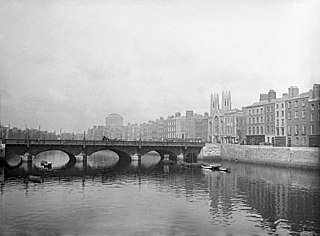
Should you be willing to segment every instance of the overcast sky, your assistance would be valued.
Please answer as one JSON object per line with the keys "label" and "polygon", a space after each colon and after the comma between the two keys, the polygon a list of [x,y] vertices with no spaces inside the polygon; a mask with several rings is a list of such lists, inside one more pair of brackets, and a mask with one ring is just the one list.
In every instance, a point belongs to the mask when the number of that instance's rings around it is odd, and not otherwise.
{"label": "overcast sky", "polygon": [[52,131],[57,130],[82,132],[94,125],[104,124],[106,115],[117,112],[124,117],[124,122],[140,123],[171,115],[178,111],[184,114],[186,110],[193,110],[197,113],[209,112],[210,94],[230,90],[232,94],[232,107],[243,107],[259,100],[259,93],[267,93],[269,89],[274,89],[280,97],[291,85],[298,86],[301,92],[307,91],[316,83],[320,83],[320,0],[210,0],[206,1],[170,0],[97,1],[86,0],[26,1],[0,0],[0,66],[1,118],[2,124],[11,124],[11,126],[40,128]]}

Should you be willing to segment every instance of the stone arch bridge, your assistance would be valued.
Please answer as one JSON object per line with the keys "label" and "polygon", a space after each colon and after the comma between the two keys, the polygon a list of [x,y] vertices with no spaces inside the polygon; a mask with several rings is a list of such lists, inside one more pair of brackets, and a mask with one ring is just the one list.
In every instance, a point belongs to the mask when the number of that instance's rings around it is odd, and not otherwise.
{"label": "stone arch bridge", "polygon": [[119,157],[119,161],[131,161],[133,155],[137,155],[139,160],[141,160],[141,156],[151,151],[156,151],[160,156],[163,161],[166,157],[170,160],[177,161],[177,156],[182,155],[185,162],[197,162],[197,157],[205,143],[198,142],[177,142],[133,141],[107,141],[101,140],[97,141],[85,140],[33,140],[11,139],[3,140],[5,144],[5,157],[6,159],[13,155],[28,155],[30,160],[35,156],[43,152],[53,150],[58,150],[67,154],[71,160],[75,160],[77,155],[81,155],[85,158],[98,151],[109,150],[115,152]]}

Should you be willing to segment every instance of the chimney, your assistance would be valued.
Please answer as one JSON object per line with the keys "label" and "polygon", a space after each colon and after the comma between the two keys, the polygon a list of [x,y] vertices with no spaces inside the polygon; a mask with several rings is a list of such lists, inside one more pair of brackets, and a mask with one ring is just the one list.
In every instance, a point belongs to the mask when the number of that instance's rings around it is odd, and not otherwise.
{"label": "chimney", "polygon": [[268,101],[270,101],[274,99],[276,99],[276,92],[275,91],[270,89],[268,93]]}
{"label": "chimney", "polygon": [[320,84],[314,84],[313,87],[313,98],[319,98],[320,96]]}
{"label": "chimney", "polygon": [[294,97],[298,97],[299,95],[299,88],[296,86],[292,86],[288,88],[289,97],[292,97],[290,98]]}

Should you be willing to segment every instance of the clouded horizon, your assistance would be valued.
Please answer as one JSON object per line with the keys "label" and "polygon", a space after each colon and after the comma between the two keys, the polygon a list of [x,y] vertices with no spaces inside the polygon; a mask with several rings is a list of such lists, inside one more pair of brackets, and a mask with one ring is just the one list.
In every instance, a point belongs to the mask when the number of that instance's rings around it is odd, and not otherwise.
{"label": "clouded horizon", "polygon": [[125,123],[141,123],[189,110],[199,113],[209,112],[210,94],[230,90],[232,95],[232,107],[241,108],[259,100],[259,94],[274,89],[279,97],[291,86],[298,86],[301,92],[305,92],[312,88],[313,84],[320,82],[320,1],[258,0],[175,1],[157,0],[153,1],[143,0],[126,1],[52,0],[10,1],[0,0],[0,63],[1,123],[22,128],[26,125],[36,128],[40,125],[43,129],[81,132],[95,125],[104,124],[106,116],[112,113],[119,113],[124,119]]}

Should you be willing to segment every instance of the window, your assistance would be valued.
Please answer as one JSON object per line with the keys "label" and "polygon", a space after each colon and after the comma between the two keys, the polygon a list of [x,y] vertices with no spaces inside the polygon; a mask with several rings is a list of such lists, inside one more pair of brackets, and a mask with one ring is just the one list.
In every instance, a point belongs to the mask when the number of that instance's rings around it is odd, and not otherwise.
{"label": "window", "polygon": [[281,122],[281,126],[284,126],[284,119],[282,119]]}
{"label": "window", "polygon": [[314,115],[315,114],[311,113],[310,121],[314,121]]}
{"label": "window", "polygon": [[269,122],[269,116],[267,114],[266,118],[266,122]]}
{"label": "window", "polygon": [[314,125],[311,125],[311,135],[314,135],[315,134]]}
{"label": "window", "polygon": [[298,125],[295,125],[295,135],[298,135],[299,134],[298,129]]}
{"label": "window", "polygon": [[288,102],[288,107],[290,110],[291,106],[291,102]]}
{"label": "window", "polygon": [[254,136],[255,134],[255,127],[252,127],[252,132]]}
{"label": "window", "polygon": [[291,136],[291,126],[288,126],[287,131],[289,136]]}
{"label": "window", "polygon": [[269,130],[270,132],[269,127],[268,125],[267,128],[267,132],[266,130],[267,134],[269,134]]}
{"label": "window", "polygon": [[295,111],[295,119],[298,119],[299,118],[298,113],[298,111]]}
{"label": "window", "polygon": [[251,114],[251,110],[248,110],[249,114],[250,116]]}
{"label": "window", "polygon": [[260,127],[261,134],[263,134],[263,126]]}
{"label": "window", "polygon": [[273,122],[273,115],[270,116],[270,121]]}
{"label": "window", "polygon": [[281,135],[284,136],[284,128],[281,128]]}
{"label": "window", "polygon": [[259,109],[256,109],[257,113],[258,115],[259,113]]}
{"label": "window", "polygon": [[248,123],[251,124],[251,118],[249,116]]}
{"label": "window", "polygon": [[290,121],[291,117],[291,111],[288,111],[288,118]]}
{"label": "window", "polygon": [[259,134],[259,127],[257,127],[257,134]]}
{"label": "window", "polygon": [[298,101],[295,101],[295,106],[297,109],[298,105]]}
{"label": "window", "polygon": [[306,146],[306,137],[303,137],[302,141],[304,146],[305,144]]}
{"label": "window", "polygon": [[279,104],[276,104],[276,109],[279,109]]}
{"label": "window", "polygon": [[253,116],[252,121],[253,125],[255,122],[255,118]]}
{"label": "window", "polygon": [[299,139],[300,138],[296,137],[295,142],[296,145],[299,145]]}
{"label": "window", "polygon": [[272,126],[270,126],[271,130],[272,135],[274,132],[274,127]]}
{"label": "window", "polygon": [[279,136],[279,128],[276,128],[276,135]]}
{"label": "window", "polygon": [[263,114],[263,108],[261,108],[261,114]]}
{"label": "window", "polygon": [[313,112],[314,108],[314,104],[311,104],[311,109]]}
{"label": "window", "polygon": [[261,123],[263,123],[263,117],[260,118]]}
{"label": "window", "polygon": [[266,112],[269,112],[269,107],[267,105],[266,109]]}
{"label": "window", "polygon": [[276,111],[276,117],[279,117],[279,111]]}
{"label": "window", "polygon": [[305,106],[305,100],[303,98],[301,105],[301,106]]}
{"label": "window", "polygon": [[249,127],[249,131],[248,132],[250,136],[251,134],[251,127]]}
{"label": "window", "polygon": [[284,103],[281,103],[281,108],[284,108]]}
{"label": "window", "polygon": [[253,108],[252,110],[252,115],[256,114],[255,113],[255,110]]}
{"label": "window", "polygon": [[301,131],[302,135],[304,135],[306,134],[306,125],[302,125],[302,133]]}
{"label": "window", "polygon": [[304,109],[302,112],[302,118],[305,118],[306,111]]}
{"label": "window", "polygon": [[284,111],[281,111],[281,115],[283,118],[284,115]]}

